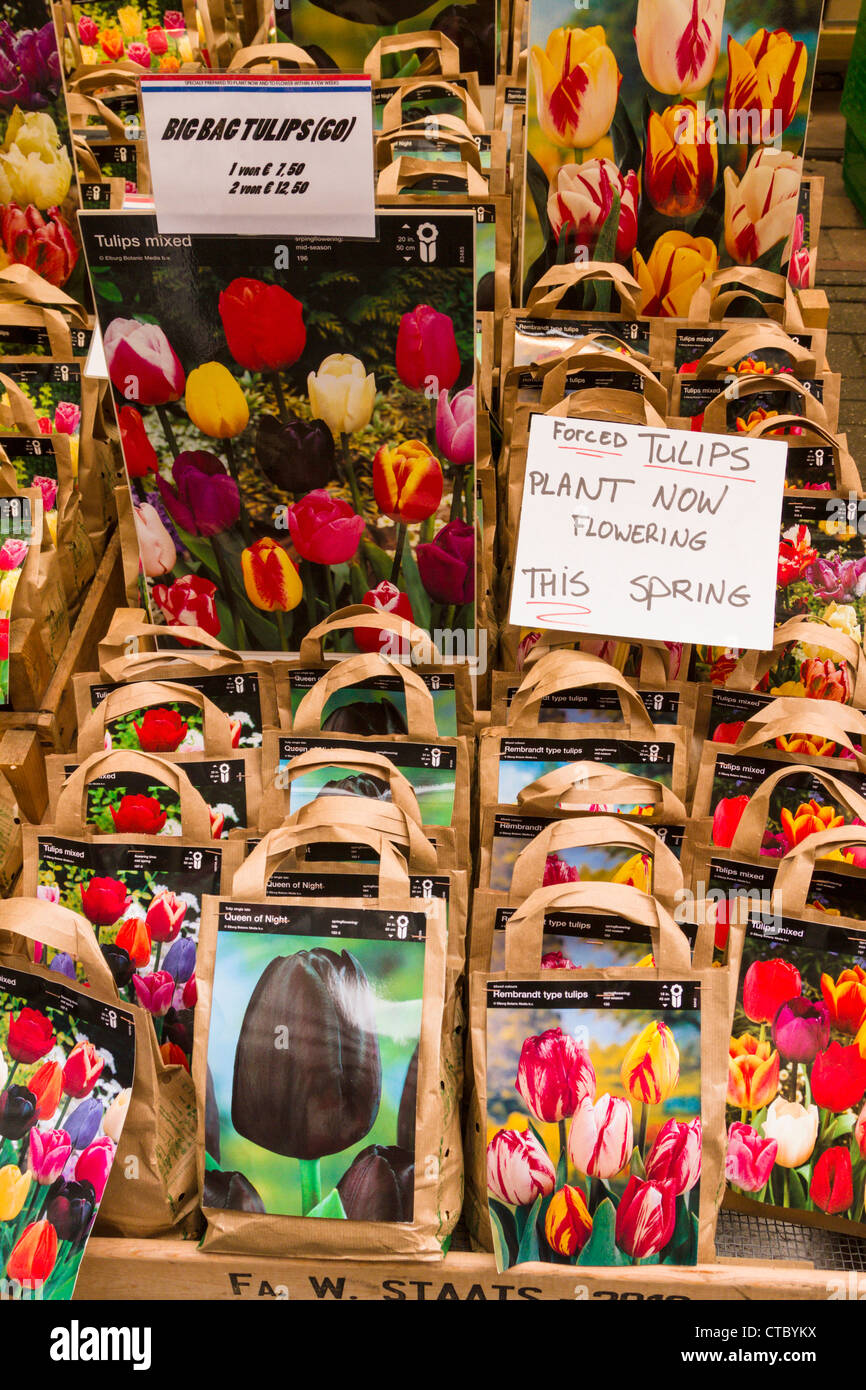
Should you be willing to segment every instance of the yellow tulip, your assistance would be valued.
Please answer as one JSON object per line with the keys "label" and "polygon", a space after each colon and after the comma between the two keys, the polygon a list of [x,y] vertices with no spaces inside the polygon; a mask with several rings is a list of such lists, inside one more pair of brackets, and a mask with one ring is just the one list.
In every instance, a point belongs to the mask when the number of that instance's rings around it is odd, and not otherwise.
{"label": "yellow tulip", "polygon": [[718,158],[714,124],[705,118],[699,118],[695,103],[689,101],[669,106],[661,115],[651,112],[648,119],[644,190],[655,208],[666,216],[684,218],[702,209],[712,195],[718,171]]}
{"label": "yellow tulip", "polygon": [[187,412],[197,428],[211,437],[225,439],[234,437],[242,432],[249,420],[249,409],[243,392],[231,372],[219,362],[209,362],[193,370],[187,378],[185,401]]}
{"label": "yellow tulip", "polygon": [[32,204],[42,211],[62,203],[69,191],[72,178],[72,165],[66,148],[62,146],[56,125],[46,112],[23,112],[16,106],[7,124],[5,137],[0,148],[0,193],[5,201],[16,202],[23,207]]}
{"label": "yellow tulip", "polygon": [[633,1101],[649,1105],[657,1105],[664,1101],[675,1091],[679,1078],[679,1053],[670,1027],[666,1023],[653,1021],[646,1026],[627,1048],[621,1067],[621,1083]]}
{"label": "yellow tulip", "polygon": [[650,855],[642,852],[638,852],[625,861],[615,872],[611,880],[614,883],[635,887],[639,890],[647,893],[651,892],[652,878],[652,861]]}
{"label": "yellow tulip", "polygon": [[337,353],[324,359],[316,373],[308,373],[308,390],[313,418],[325,421],[336,439],[342,434],[351,434],[365,427],[371,419],[375,402],[376,387],[373,373],[367,374],[364,366],[358,358],[351,355]]}
{"label": "yellow tulip", "polygon": [[0,1221],[9,1221],[15,1219],[20,1213],[27,1197],[31,1182],[31,1175],[29,1171],[23,1174],[15,1164],[9,1164],[0,1169]]}
{"label": "yellow tulip", "polygon": [[298,606],[303,593],[303,587],[297,569],[284,548],[271,538],[264,538],[243,551],[241,557],[242,573],[247,596],[254,606],[264,611],[288,612]]}
{"label": "yellow tulip", "polygon": [[682,231],[668,231],[659,236],[646,262],[638,251],[633,252],[634,273],[641,286],[640,314],[652,316],[687,317],[693,295],[703,282],[718,269],[718,252],[713,242],[707,238],[695,238]]}
{"label": "yellow tulip", "polygon": [[607,46],[604,27],[596,26],[585,30],[580,28],[557,28],[550,33],[544,49],[534,44],[531,53],[538,122],[547,138],[557,147],[567,149],[587,149],[606,135],[612,124],[622,77],[612,50]]}
{"label": "yellow tulip", "polygon": [[134,40],[142,33],[143,25],[143,17],[140,11],[134,6],[128,5],[118,8],[117,13],[117,18],[124,36],[128,40]]}
{"label": "yellow tulip", "polygon": [[11,613],[14,596],[21,573],[20,568],[2,572],[0,576],[0,612],[7,614]]}
{"label": "yellow tulip", "polygon": [[702,92],[711,81],[720,50],[725,0],[638,0],[634,37],[639,63],[645,79],[656,91],[671,95],[687,95]]}
{"label": "yellow tulip", "polygon": [[[808,62],[807,46],[783,30],[771,32],[761,28],[743,45],[728,36],[728,75],[724,98],[724,107],[727,113],[734,112],[759,113],[761,125],[760,140],[766,142],[789,126],[795,117],[803,88]],[[729,136],[757,143],[756,133],[729,130]],[[777,112],[779,116],[778,129],[774,119]]]}

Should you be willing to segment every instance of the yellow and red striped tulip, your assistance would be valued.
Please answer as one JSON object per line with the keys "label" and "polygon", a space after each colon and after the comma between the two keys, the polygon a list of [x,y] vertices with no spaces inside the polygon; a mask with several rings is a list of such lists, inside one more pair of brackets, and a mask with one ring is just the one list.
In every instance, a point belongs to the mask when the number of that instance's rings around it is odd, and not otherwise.
{"label": "yellow and red striped tulip", "polygon": [[653,1021],[646,1026],[627,1048],[621,1067],[621,1083],[632,1100],[648,1105],[660,1104],[672,1094],[679,1080],[679,1053],[671,1028],[663,1022]]}
{"label": "yellow and red striped tulip", "polygon": [[651,111],[648,120],[644,180],[644,190],[655,208],[665,216],[684,218],[702,209],[712,195],[718,172],[718,155],[714,123],[699,115],[694,102],[687,101],[669,106],[661,115]]}
{"label": "yellow and red striped tulip", "polygon": [[725,169],[725,245],[730,258],[738,265],[750,265],[771,248],[791,237],[797,208],[802,170],[802,158],[782,149],[762,147],[751,159],[741,180],[730,168]]}
{"label": "yellow and red striped tulip", "polygon": [[442,497],[443,479],[441,464],[425,443],[415,438],[392,446],[383,445],[378,449],[373,462],[372,475],[375,498],[381,512],[396,522],[407,523],[426,520],[436,512]]}
{"label": "yellow and red striped tulip", "polygon": [[780,1055],[772,1046],[769,1040],[760,1041],[747,1032],[739,1038],[732,1038],[730,1043],[727,1094],[727,1103],[741,1110],[757,1110],[769,1105],[779,1091]]}
{"label": "yellow and red striped tulip", "polygon": [[561,1255],[571,1257],[581,1250],[590,1237],[593,1223],[583,1192],[578,1188],[567,1184],[552,1195],[545,1218],[545,1235],[551,1248]]}
{"label": "yellow and red striped tulip", "polygon": [[252,604],[260,610],[288,612],[297,607],[303,594],[303,587],[297,570],[285,549],[272,539],[267,537],[244,549],[241,556],[242,573],[247,596]]}
{"label": "yellow and red striped tulip", "polygon": [[693,295],[704,281],[718,269],[718,252],[713,242],[706,237],[695,238],[682,231],[674,230],[663,233],[657,240],[647,260],[637,250],[633,254],[634,273],[641,286],[640,313],[648,316],[687,317]]}
{"label": "yellow and red striped tulip", "polygon": [[[723,103],[726,112],[761,112],[761,140],[765,142],[788,127],[795,117],[803,88],[808,62],[807,45],[784,30],[769,31],[761,27],[744,45],[728,36],[728,74]],[[778,110],[781,129],[776,128],[773,116]]]}
{"label": "yellow and red striped tulip", "polygon": [[821,988],[824,1000],[828,1007],[832,1024],[841,1031],[852,1034],[857,1034],[866,1019],[866,973],[859,965],[842,971],[835,981],[827,974],[821,975]]}
{"label": "yellow and red striped tulip", "polygon": [[720,51],[725,0],[639,0],[634,35],[640,67],[647,82],[657,91],[669,95],[687,95],[701,92],[711,81]]}
{"label": "yellow and red striped tulip", "polygon": [[566,149],[588,149],[606,134],[612,124],[622,77],[602,25],[589,28],[558,28],[549,33],[544,50],[535,44],[531,50],[538,122],[547,139],[555,146]]}

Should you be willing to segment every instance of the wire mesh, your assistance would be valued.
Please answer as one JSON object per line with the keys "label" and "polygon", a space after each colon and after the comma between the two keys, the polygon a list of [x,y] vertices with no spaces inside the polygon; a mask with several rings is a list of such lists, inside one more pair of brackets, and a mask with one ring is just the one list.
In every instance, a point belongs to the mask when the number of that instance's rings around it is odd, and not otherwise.
{"label": "wire mesh", "polygon": [[721,1258],[752,1258],[756,1260],[808,1260],[818,1269],[862,1272],[866,1270],[866,1240],[850,1236],[733,1211],[722,1211],[719,1216],[716,1235],[716,1255]]}

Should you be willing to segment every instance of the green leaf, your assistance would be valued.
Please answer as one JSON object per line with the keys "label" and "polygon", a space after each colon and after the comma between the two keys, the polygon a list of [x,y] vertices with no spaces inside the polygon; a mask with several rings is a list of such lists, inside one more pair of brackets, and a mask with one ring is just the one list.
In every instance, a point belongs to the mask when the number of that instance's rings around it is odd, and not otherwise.
{"label": "green leaf", "polygon": [[550,239],[551,231],[547,210],[547,206],[550,190],[548,181],[541,166],[531,153],[527,151],[526,158],[526,182],[534,202],[542,238],[546,242]]}
{"label": "green leaf", "polygon": [[851,1133],[855,1126],[857,1119],[852,1110],[838,1115],[824,1137],[828,1145]]}
{"label": "green leaf", "polygon": [[[616,261],[616,246],[621,210],[621,199],[618,193],[614,195],[611,210],[604,223],[599,236],[594,255],[595,260],[606,262]],[[612,285],[611,281],[599,281],[596,285],[597,305],[600,311],[610,312]]]}
{"label": "green leaf", "polygon": [[389,556],[383,549],[366,537],[362,537],[361,545],[365,556],[371,564],[378,579],[390,579],[390,575],[393,564],[393,556]]}
{"label": "green leaf", "polygon": [[578,1257],[577,1264],[581,1266],[622,1266],[629,1263],[627,1259],[617,1248],[615,1242],[615,1209],[609,1199],[604,1199],[594,1214],[592,1233],[589,1240]]}
{"label": "green leaf", "polygon": [[339,1193],[335,1188],[306,1214],[310,1217],[329,1219],[347,1219]]}
{"label": "green leaf", "polygon": [[538,1214],[543,1200],[539,1195],[529,1212],[524,1230],[520,1240],[516,1260],[517,1264],[538,1260],[540,1256],[537,1223]]}
{"label": "green leaf", "polygon": [[561,1188],[567,1183],[567,1165],[568,1159],[567,1150],[561,1149],[557,1165],[556,1174],[556,1191]]}
{"label": "green leaf", "polygon": [[213,548],[209,542],[201,538],[192,535],[175,523],[178,534],[185,548],[203,565],[219,578],[219,568]]}
{"label": "green leaf", "polygon": [[793,1169],[789,1171],[789,1186],[790,1206],[802,1209],[806,1207],[808,1199],[808,1190],[797,1170]]}
{"label": "green leaf", "polygon": [[630,1162],[629,1167],[630,1174],[644,1181],[646,1176],[644,1163],[639,1148],[635,1146]]}
{"label": "green leaf", "polygon": [[623,171],[640,171],[642,163],[641,145],[635,130],[622,92],[620,92],[610,133],[613,141],[616,165]]}
{"label": "green leaf", "polygon": [[501,1213],[508,1210],[490,1198],[489,1203],[489,1209],[497,1269],[501,1272],[509,1268],[513,1262],[511,1256],[507,1237]]}
{"label": "green leaf", "polygon": [[426,630],[430,630],[431,620],[431,608],[430,599],[422,583],[415,556],[410,543],[406,543],[402,559],[402,579],[411,604],[415,623]]}

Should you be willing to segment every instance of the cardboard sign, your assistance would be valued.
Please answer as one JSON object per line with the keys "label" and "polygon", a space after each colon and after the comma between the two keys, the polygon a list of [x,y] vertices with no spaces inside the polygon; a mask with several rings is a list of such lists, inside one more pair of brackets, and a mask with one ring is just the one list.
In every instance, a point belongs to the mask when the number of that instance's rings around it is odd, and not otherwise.
{"label": "cardboard sign", "polygon": [[196,233],[278,235],[318,235],[370,238],[375,237],[372,102],[369,75],[242,77],[143,78],[141,86],[150,166],[160,234]]}
{"label": "cardboard sign", "polygon": [[766,440],[536,415],[532,418],[513,582],[510,621],[523,627],[767,649],[772,643],[779,528],[787,446]]}

